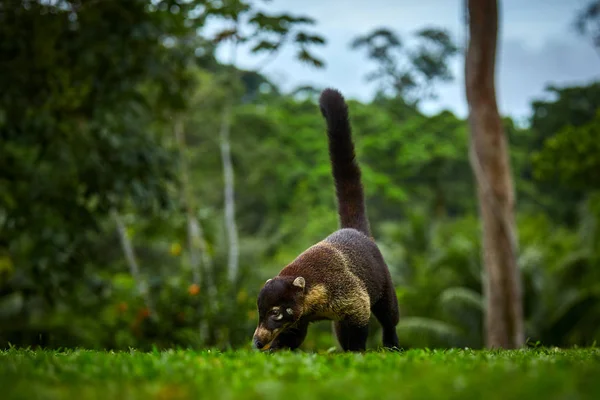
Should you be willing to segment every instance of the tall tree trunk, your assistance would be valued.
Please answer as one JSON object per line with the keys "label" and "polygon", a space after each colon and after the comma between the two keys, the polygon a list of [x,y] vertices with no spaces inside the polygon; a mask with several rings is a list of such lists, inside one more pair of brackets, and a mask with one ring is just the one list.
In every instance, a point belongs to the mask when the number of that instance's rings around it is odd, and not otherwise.
{"label": "tall tree trunk", "polygon": [[521,347],[524,343],[522,300],[520,276],[516,262],[517,244],[514,216],[514,206],[515,200],[508,153],[508,145],[498,110],[495,92],[495,64],[498,28],[498,7],[497,0],[467,0],[469,23],[469,43],[466,58],[465,71],[466,94],[469,107],[469,121],[471,133],[470,152],[470,160],[478,186],[478,194],[483,233],[483,253],[486,275],[483,289],[487,300],[485,325],[486,331],[486,346],[491,347],[514,348]]}
{"label": "tall tree trunk", "polygon": [[235,218],[234,174],[231,156],[230,141],[230,133],[232,114],[232,106],[231,99],[227,99],[223,111],[220,132],[220,146],[224,180],[225,223],[228,240],[228,274],[230,282],[234,282],[237,278],[239,257],[237,228]]}
{"label": "tall tree trunk", "polygon": [[154,308],[146,283],[140,275],[139,269],[133,247],[129,238],[127,235],[126,228],[121,216],[117,210],[114,209],[110,212],[115,223],[122,247],[131,275],[136,283],[139,294],[143,297],[145,305],[148,310],[149,315],[153,317],[155,316]]}
{"label": "tall tree trunk", "polygon": [[188,243],[190,266],[192,270],[192,275],[193,283],[200,287],[202,279],[207,292],[208,301],[202,306],[205,308],[204,317],[199,324],[199,331],[201,339],[206,343],[209,336],[209,328],[208,323],[213,301],[216,291],[212,274],[212,259],[209,255],[202,227],[194,212],[195,208],[191,185],[189,175],[189,169],[185,152],[186,143],[183,122],[181,118],[176,119],[174,129],[180,157],[181,178],[182,186],[182,196],[186,208],[187,230]]}
{"label": "tall tree trunk", "polygon": [[188,244],[190,259],[190,265],[192,270],[193,282],[200,285],[202,278],[209,291],[212,291],[213,281],[211,273],[212,265],[212,259],[208,253],[205,239],[202,227],[195,214],[195,209],[191,185],[189,177],[189,169],[185,152],[185,134],[182,120],[178,118],[175,123],[174,130],[180,156],[182,191],[182,195],[186,210]]}

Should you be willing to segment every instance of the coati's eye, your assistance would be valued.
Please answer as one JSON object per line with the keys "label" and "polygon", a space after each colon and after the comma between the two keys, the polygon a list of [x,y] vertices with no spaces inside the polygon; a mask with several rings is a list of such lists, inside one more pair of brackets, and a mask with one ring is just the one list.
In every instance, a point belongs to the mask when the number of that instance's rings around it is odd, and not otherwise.
{"label": "coati's eye", "polygon": [[280,320],[284,317],[283,316],[278,308],[275,308],[270,311],[270,313],[271,317],[275,320]]}

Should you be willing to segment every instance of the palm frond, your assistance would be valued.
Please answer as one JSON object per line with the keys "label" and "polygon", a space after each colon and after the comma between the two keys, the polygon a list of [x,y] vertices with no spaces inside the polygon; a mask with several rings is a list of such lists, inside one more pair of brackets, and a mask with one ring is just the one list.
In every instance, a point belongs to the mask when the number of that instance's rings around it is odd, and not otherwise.
{"label": "palm frond", "polygon": [[452,325],[442,321],[434,319],[422,317],[406,317],[401,320],[397,326],[398,333],[403,336],[422,335],[432,336],[442,342],[455,342],[460,340],[464,336],[460,329]]}
{"label": "palm frond", "polygon": [[440,295],[439,300],[442,307],[447,307],[455,305],[459,305],[462,307],[467,307],[475,309],[479,311],[483,311],[485,307],[483,296],[475,291],[464,287],[451,287],[444,290]]}

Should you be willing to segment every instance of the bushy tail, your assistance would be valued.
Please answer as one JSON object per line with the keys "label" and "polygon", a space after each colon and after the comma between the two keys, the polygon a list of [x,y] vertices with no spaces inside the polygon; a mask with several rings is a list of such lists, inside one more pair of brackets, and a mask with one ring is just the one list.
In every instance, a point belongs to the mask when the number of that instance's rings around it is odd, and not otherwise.
{"label": "bushy tail", "polygon": [[320,96],[320,109],[327,123],[327,129],[329,144],[329,151],[338,202],[338,210],[341,228],[354,228],[370,237],[370,230],[367,216],[363,189],[361,181],[361,172],[355,157],[347,106],[341,93],[333,89],[325,89]]}

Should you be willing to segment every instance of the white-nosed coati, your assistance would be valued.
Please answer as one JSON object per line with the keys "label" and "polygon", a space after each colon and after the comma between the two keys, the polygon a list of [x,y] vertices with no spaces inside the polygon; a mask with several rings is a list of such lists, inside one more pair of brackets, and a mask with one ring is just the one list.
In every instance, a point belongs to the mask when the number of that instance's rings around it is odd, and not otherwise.
{"label": "white-nosed coati", "polygon": [[395,328],[399,320],[398,303],[388,268],[377,246],[371,237],[359,167],[355,157],[347,106],[341,94],[334,89],[325,89],[320,96],[320,109],[327,123],[329,151],[336,191],[341,229],[303,252],[274,278],[267,281],[258,296],[259,323],[254,334],[254,346],[261,350],[286,348],[294,349],[300,346],[306,336],[309,322],[320,320],[333,320],[336,335],[341,346],[345,351],[364,351],[366,346],[370,313],[374,314],[383,328],[383,345],[388,348],[399,348],[399,343]]}

